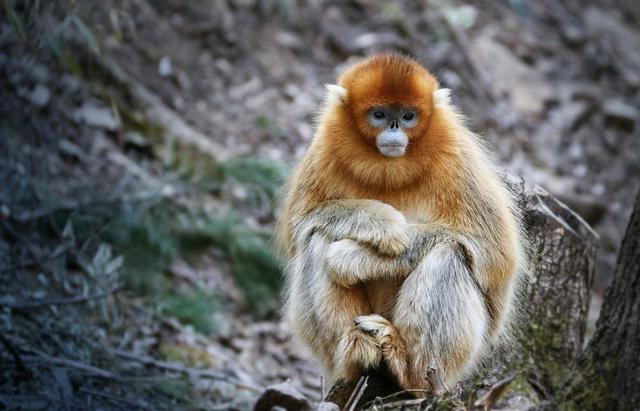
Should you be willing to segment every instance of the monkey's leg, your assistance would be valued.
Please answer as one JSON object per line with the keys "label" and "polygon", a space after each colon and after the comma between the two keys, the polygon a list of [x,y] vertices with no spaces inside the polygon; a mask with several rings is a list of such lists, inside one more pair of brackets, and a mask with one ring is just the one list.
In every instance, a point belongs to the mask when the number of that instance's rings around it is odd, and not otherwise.
{"label": "monkey's leg", "polygon": [[488,315],[482,294],[465,259],[459,244],[452,242],[442,242],[435,246],[424,258],[415,270],[407,277],[400,290],[394,311],[393,322],[406,343],[410,361],[406,376],[399,376],[400,381],[410,381],[406,388],[432,388],[438,391],[442,386],[449,387],[454,384],[464,371],[471,366],[481,353],[488,328]]}
{"label": "monkey's leg", "polygon": [[287,298],[285,309],[288,319],[301,339],[320,357],[333,381],[341,378],[352,379],[358,377],[363,370],[380,362],[379,346],[375,338],[356,328],[353,322],[356,317],[370,313],[371,309],[365,291],[361,287],[344,288],[331,281],[325,265],[328,240],[320,233],[316,233],[309,240],[304,249],[296,256],[287,269],[287,282],[285,291]]}

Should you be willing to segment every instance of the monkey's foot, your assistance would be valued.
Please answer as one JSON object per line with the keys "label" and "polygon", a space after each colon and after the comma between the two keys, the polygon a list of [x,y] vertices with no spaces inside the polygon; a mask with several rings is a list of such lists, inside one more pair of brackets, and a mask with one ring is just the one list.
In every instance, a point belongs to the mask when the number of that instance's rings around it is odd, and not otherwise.
{"label": "monkey's foot", "polygon": [[339,342],[336,353],[336,362],[340,375],[348,380],[353,380],[358,378],[364,370],[378,366],[382,358],[382,354],[379,343],[375,337],[367,333],[363,332],[357,327],[353,327],[345,333]]}
{"label": "monkey's foot", "polygon": [[396,377],[401,386],[407,389],[413,387],[408,372],[408,355],[404,341],[393,324],[383,317],[377,314],[357,317],[354,321],[357,327],[361,330],[375,337],[380,345],[384,359],[390,370]]}

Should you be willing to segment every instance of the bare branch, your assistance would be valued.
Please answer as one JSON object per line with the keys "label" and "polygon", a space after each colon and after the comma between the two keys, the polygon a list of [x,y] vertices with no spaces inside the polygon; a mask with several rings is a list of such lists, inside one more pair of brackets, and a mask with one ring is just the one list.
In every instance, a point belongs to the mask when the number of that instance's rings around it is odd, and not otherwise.
{"label": "bare branch", "polygon": [[93,300],[105,298],[113,294],[122,288],[124,284],[120,284],[110,289],[91,295],[87,295],[64,298],[33,301],[23,302],[17,303],[9,301],[7,298],[0,299],[0,306],[18,310],[34,309],[52,306],[78,304]]}

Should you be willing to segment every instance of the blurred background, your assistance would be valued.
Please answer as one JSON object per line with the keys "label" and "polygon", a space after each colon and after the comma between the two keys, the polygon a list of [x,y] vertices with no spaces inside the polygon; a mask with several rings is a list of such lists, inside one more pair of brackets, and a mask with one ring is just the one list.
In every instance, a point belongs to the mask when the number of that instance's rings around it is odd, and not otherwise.
{"label": "blurred background", "polygon": [[264,386],[288,378],[312,400],[320,397],[321,369],[296,343],[279,315],[282,262],[276,256],[271,238],[281,185],[310,142],[325,83],[331,83],[346,65],[375,52],[393,50],[411,55],[437,75],[444,87],[452,88],[453,101],[466,114],[470,128],[487,140],[507,172],[522,176],[530,186],[540,185],[581,214],[601,236],[590,318],[593,327],[640,180],[640,10],[634,0],[557,1],[353,0],[119,0],[1,0],[0,40],[0,404],[7,408],[42,408],[71,404],[77,408],[126,409],[247,409]]}

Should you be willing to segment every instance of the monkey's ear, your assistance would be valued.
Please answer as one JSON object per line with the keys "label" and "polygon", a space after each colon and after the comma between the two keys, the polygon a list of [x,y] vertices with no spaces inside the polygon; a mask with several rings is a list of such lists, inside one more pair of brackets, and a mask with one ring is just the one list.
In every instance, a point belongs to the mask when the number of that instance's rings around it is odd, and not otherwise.
{"label": "monkey's ear", "polygon": [[343,87],[338,85],[332,84],[326,84],[325,87],[327,91],[327,102],[330,106],[333,105],[338,105],[346,102],[347,96],[347,90]]}
{"label": "monkey's ear", "polygon": [[450,96],[451,90],[446,88],[440,88],[436,90],[435,90],[433,94],[433,98],[434,104],[437,107],[446,107],[450,105]]}

